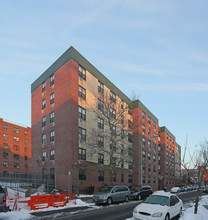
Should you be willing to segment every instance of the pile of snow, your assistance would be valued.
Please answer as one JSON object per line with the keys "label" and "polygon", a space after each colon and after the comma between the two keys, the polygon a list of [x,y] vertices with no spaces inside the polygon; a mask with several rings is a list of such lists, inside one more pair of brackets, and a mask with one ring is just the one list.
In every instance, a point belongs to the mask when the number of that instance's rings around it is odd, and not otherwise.
{"label": "pile of snow", "polygon": [[[76,199],[76,201],[72,200],[67,203],[66,206],[62,207],[58,207],[54,208],[55,207],[51,207],[44,209],[34,210],[30,210],[30,207],[26,205],[28,204],[26,203],[21,203],[21,199],[22,200],[28,200],[31,198],[21,198],[20,200],[19,198],[20,203],[18,203],[17,210],[19,211],[14,211],[3,213],[5,212],[1,212],[0,215],[0,220],[4,219],[5,220],[25,220],[34,218],[35,217],[31,215],[31,213],[38,212],[42,212],[56,210],[60,210],[67,209],[73,207],[81,207],[83,206],[97,208],[94,203],[88,203],[84,202],[80,199]],[[10,206],[11,209],[14,205],[14,200],[8,200],[6,204]],[[82,195],[79,197],[87,197],[87,195]],[[11,203],[13,204],[10,204]]]}

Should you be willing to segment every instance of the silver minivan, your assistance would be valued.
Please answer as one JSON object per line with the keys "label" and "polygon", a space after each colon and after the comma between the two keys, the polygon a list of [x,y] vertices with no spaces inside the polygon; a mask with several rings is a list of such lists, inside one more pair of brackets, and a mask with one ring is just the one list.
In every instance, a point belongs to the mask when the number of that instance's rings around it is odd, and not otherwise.
{"label": "silver minivan", "polygon": [[114,186],[105,186],[100,189],[100,191],[94,194],[92,200],[97,204],[106,204],[110,205],[111,203],[118,202],[128,202],[131,196],[130,191],[128,187],[129,186],[121,185],[116,185]]}

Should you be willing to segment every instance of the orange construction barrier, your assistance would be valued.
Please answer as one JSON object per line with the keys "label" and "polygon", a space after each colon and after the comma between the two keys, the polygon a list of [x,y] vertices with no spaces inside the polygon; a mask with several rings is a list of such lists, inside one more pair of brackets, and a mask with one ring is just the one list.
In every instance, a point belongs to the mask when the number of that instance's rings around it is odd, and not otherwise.
{"label": "orange construction barrier", "polygon": [[50,206],[57,207],[66,206],[66,204],[65,199],[66,195],[50,195]]}
{"label": "orange construction barrier", "polygon": [[33,210],[47,208],[50,206],[50,195],[39,195],[35,196],[31,196],[29,201],[28,202],[28,206],[32,207],[31,208],[31,210]]}

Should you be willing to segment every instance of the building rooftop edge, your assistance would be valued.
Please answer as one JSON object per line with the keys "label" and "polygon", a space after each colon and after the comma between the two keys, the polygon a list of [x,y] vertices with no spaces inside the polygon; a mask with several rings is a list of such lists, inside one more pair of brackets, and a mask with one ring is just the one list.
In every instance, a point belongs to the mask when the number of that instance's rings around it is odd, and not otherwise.
{"label": "building rooftop edge", "polygon": [[130,105],[131,103],[131,99],[130,99],[119,89],[108,79],[98,70],[85,58],[73,47],[72,46],[64,52],[53,64],[34,81],[31,85],[31,92],[32,92],[39,86],[49,77],[63,65],[69,60],[72,58],[73,59],[77,62],[84,68],[88,71],[94,76],[111,90],[117,95],[121,98],[128,104]]}
{"label": "building rooftop edge", "polygon": [[175,139],[176,139],[174,135],[164,126],[160,127],[159,128],[159,132],[165,132],[170,136],[171,136]]}

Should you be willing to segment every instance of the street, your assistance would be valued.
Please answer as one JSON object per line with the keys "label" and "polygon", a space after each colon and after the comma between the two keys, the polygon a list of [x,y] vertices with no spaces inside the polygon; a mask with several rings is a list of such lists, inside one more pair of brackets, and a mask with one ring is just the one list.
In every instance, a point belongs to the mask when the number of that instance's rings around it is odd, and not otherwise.
{"label": "street", "polygon": [[[135,207],[140,203],[143,201],[131,201],[128,203],[124,203],[114,204],[110,206],[105,205],[101,206],[97,209],[94,208],[82,211],[75,211],[77,212],[64,213],[64,216],[60,217],[56,216],[55,218],[59,220],[110,220],[124,220],[132,217],[132,213],[134,208]],[[192,200],[193,202],[195,199],[196,191],[192,191],[190,192],[186,192],[178,194],[179,198],[181,198],[184,203],[186,203]],[[200,196],[203,195],[202,191],[201,193],[200,191]],[[51,219],[53,217],[49,216],[51,217],[47,219]]]}

